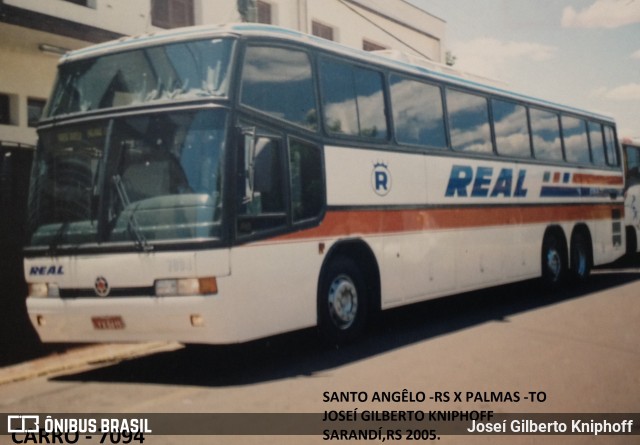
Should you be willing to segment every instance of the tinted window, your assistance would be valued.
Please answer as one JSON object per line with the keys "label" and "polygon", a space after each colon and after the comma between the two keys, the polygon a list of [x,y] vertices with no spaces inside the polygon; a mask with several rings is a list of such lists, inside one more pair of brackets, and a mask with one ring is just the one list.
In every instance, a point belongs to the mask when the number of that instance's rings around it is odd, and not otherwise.
{"label": "tinted window", "polygon": [[570,162],[587,164],[591,162],[585,123],[583,120],[566,116],[562,116],[562,123],[563,137],[565,149],[566,160]]}
{"label": "tinted window", "polygon": [[515,103],[498,100],[492,100],[493,111],[494,131],[495,133],[497,150],[499,154],[507,156],[527,157],[531,157],[531,151],[526,107]]}
{"label": "tinted window", "polygon": [[292,213],[294,222],[311,218],[318,216],[322,209],[323,204],[324,190],[322,175],[322,162],[320,150],[317,146],[297,140],[290,140],[289,158],[291,186]]}
{"label": "tinted window", "polygon": [[627,186],[635,185],[640,184],[640,148],[632,147],[628,146],[626,149],[627,175]]}
{"label": "tinted window", "polygon": [[28,127],[35,127],[42,116],[45,105],[46,102],[44,100],[28,98],[27,105]]}
{"label": "tinted window", "polygon": [[210,40],[187,42],[161,46],[149,47],[87,59],[82,59],[60,65],[58,79],[45,114],[49,117],[70,113],[84,112],[106,108],[148,104],[154,102],[197,99],[226,96],[229,83],[229,71],[233,42],[229,39]]}
{"label": "tinted window", "polygon": [[607,163],[612,166],[616,166],[620,165],[617,148],[615,136],[613,128],[609,126],[604,126],[604,130],[606,146]]}
{"label": "tinted window", "polygon": [[554,113],[537,109],[530,109],[530,116],[534,154],[537,159],[548,160],[562,160],[563,158],[559,127],[558,116]]}
{"label": "tinted window", "polygon": [[591,151],[593,163],[597,165],[602,166],[606,165],[605,151],[604,146],[603,134],[601,125],[593,122],[589,122],[588,124],[590,141],[591,145]]}
{"label": "tinted window", "polygon": [[242,75],[242,83],[241,102],[245,105],[257,109],[275,117],[315,130],[317,126],[317,115],[311,65],[307,54],[303,52],[280,48],[251,46],[247,48]]}
{"label": "tinted window", "polygon": [[453,90],[447,90],[447,103],[452,147],[456,150],[486,153],[492,153],[492,148],[489,121],[487,101],[484,97],[460,92]]}
{"label": "tinted window", "polygon": [[285,195],[285,176],[282,162],[283,154],[283,144],[281,138],[248,134],[244,140],[244,148],[239,154],[239,168],[238,195],[241,199],[238,204],[238,232],[242,235],[249,235],[262,230],[284,227],[287,223],[287,209]]}
{"label": "tinted window", "polygon": [[32,180],[29,216],[32,246],[76,244],[102,242],[134,242],[140,246],[160,240],[218,237],[222,234],[222,195],[226,133],[226,113],[221,110],[203,110],[195,112],[180,112],[176,111],[117,117],[110,121],[103,120],[50,128],[41,131]]}
{"label": "tinted window", "polygon": [[440,88],[427,84],[395,76],[391,76],[391,97],[395,129],[397,141],[401,143],[430,146],[445,149],[447,145],[444,121],[442,101]]}
{"label": "tinted window", "polygon": [[383,91],[384,85],[381,73],[324,58],[321,62],[320,74],[323,97],[325,124],[329,133],[380,139],[387,139],[387,129],[384,96]]}

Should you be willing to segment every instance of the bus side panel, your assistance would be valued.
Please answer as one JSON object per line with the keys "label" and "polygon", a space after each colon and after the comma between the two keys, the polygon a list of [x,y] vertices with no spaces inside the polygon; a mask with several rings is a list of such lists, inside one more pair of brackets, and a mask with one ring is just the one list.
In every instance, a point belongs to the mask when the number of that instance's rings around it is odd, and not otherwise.
{"label": "bus side panel", "polygon": [[630,238],[628,246],[629,253],[640,252],[640,146],[624,144],[623,147],[626,185],[625,196],[625,227]]}
{"label": "bus side panel", "polygon": [[640,252],[640,184],[636,184],[629,187],[626,192],[625,199],[625,226],[630,228],[635,235],[635,252]]}
{"label": "bus side panel", "polygon": [[[541,239],[546,226],[538,225],[525,228],[519,227],[497,227],[472,230],[442,230],[406,235],[390,235],[385,242],[385,248],[393,247],[395,255],[386,255],[396,261],[395,269],[385,268],[383,275],[383,284],[386,280],[387,286],[383,286],[383,309],[404,304],[499,284],[517,281],[540,276],[540,245],[530,240]],[[522,240],[524,233],[529,234],[526,240]],[[388,279],[385,274],[394,275]]]}
{"label": "bus side panel", "polygon": [[[342,214],[334,218],[343,221],[343,231],[335,235],[365,237],[369,241],[375,237],[381,237],[383,246],[381,256],[382,307],[389,307],[412,301],[535,277],[541,275],[541,248],[545,231],[552,226],[562,227],[568,249],[572,233],[577,224],[586,224],[594,241],[593,250],[595,265],[611,261],[622,255],[620,224],[614,217],[622,214],[620,201],[610,196],[621,196],[622,180],[618,172],[536,165],[490,159],[480,159],[422,154],[406,154],[338,147],[326,147],[328,204],[331,210]],[[387,185],[383,194],[375,185],[380,183]]]}
{"label": "bus side panel", "polygon": [[231,259],[233,280],[229,280],[225,295],[234,302],[233,322],[241,327],[242,341],[250,340],[266,336],[313,326],[316,324],[316,300],[318,277],[324,256],[319,253],[318,240],[309,240],[291,242],[279,240],[248,244],[233,248]]}

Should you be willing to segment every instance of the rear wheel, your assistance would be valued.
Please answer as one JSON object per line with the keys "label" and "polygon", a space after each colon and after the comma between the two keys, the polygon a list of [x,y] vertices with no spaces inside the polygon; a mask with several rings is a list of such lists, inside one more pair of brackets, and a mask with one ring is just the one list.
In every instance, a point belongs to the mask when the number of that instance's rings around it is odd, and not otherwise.
{"label": "rear wheel", "polygon": [[565,256],[565,249],[560,237],[555,232],[548,232],[545,236],[543,241],[541,262],[542,270],[542,278],[543,282],[547,287],[552,288],[560,286],[564,281],[566,273],[566,266],[567,262]]}
{"label": "rear wheel", "polygon": [[331,261],[324,273],[319,286],[317,307],[318,313],[318,324],[321,335],[326,340],[332,343],[341,343],[353,340],[362,333],[366,321],[368,309],[368,299],[367,290],[362,273],[354,261],[346,257],[338,257]]}
{"label": "rear wheel", "polygon": [[588,237],[583,232],[577,232],[572,237],[570,253],[571,268],[570,270],[572,279],[579,283],[586,281],[590,274],[592,265],[591,248]]}

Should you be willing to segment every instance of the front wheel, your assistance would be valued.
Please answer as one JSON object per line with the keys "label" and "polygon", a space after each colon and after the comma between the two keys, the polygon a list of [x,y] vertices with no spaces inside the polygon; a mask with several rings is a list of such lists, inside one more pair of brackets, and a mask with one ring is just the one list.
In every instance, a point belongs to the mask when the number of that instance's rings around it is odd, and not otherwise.
{"label": "front wheel", "polygon": [[317,306],[318,314],[318,325],[320,333],[324,339],[331,343],[338,344],[353,340],[361,334],[365,325],[368,309],[368,299],[367,290],[362,273],[354,261],[346,257],[337,257],[328,265],[322,277],[319,285]]}

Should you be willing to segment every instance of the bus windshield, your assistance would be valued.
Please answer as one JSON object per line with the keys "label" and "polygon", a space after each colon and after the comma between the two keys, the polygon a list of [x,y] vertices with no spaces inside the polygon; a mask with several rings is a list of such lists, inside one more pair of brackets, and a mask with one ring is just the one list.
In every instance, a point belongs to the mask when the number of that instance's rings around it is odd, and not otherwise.
{"label": "bus windshield", "polygon": [[161,112],[115,118],[40,130],[40,140],[32,178],[29,214],[30,245],[55,249],[62,246],[118,242],[133,243],[144,249],[151,249],[156,241],[216,238],[220,236],[223,159],[227,111],[220,109],[200,110]]}
{"label": "bus windshield", "polygon": [[231,39],[214,39],[179,43],[133,50],[95,58],[83,59],[62,64],[59,69],[58,79],[44,117],[49,117],[109,108],[131,106],[177,99],[195,99],[227,96],[230,60],[233,43]]}

